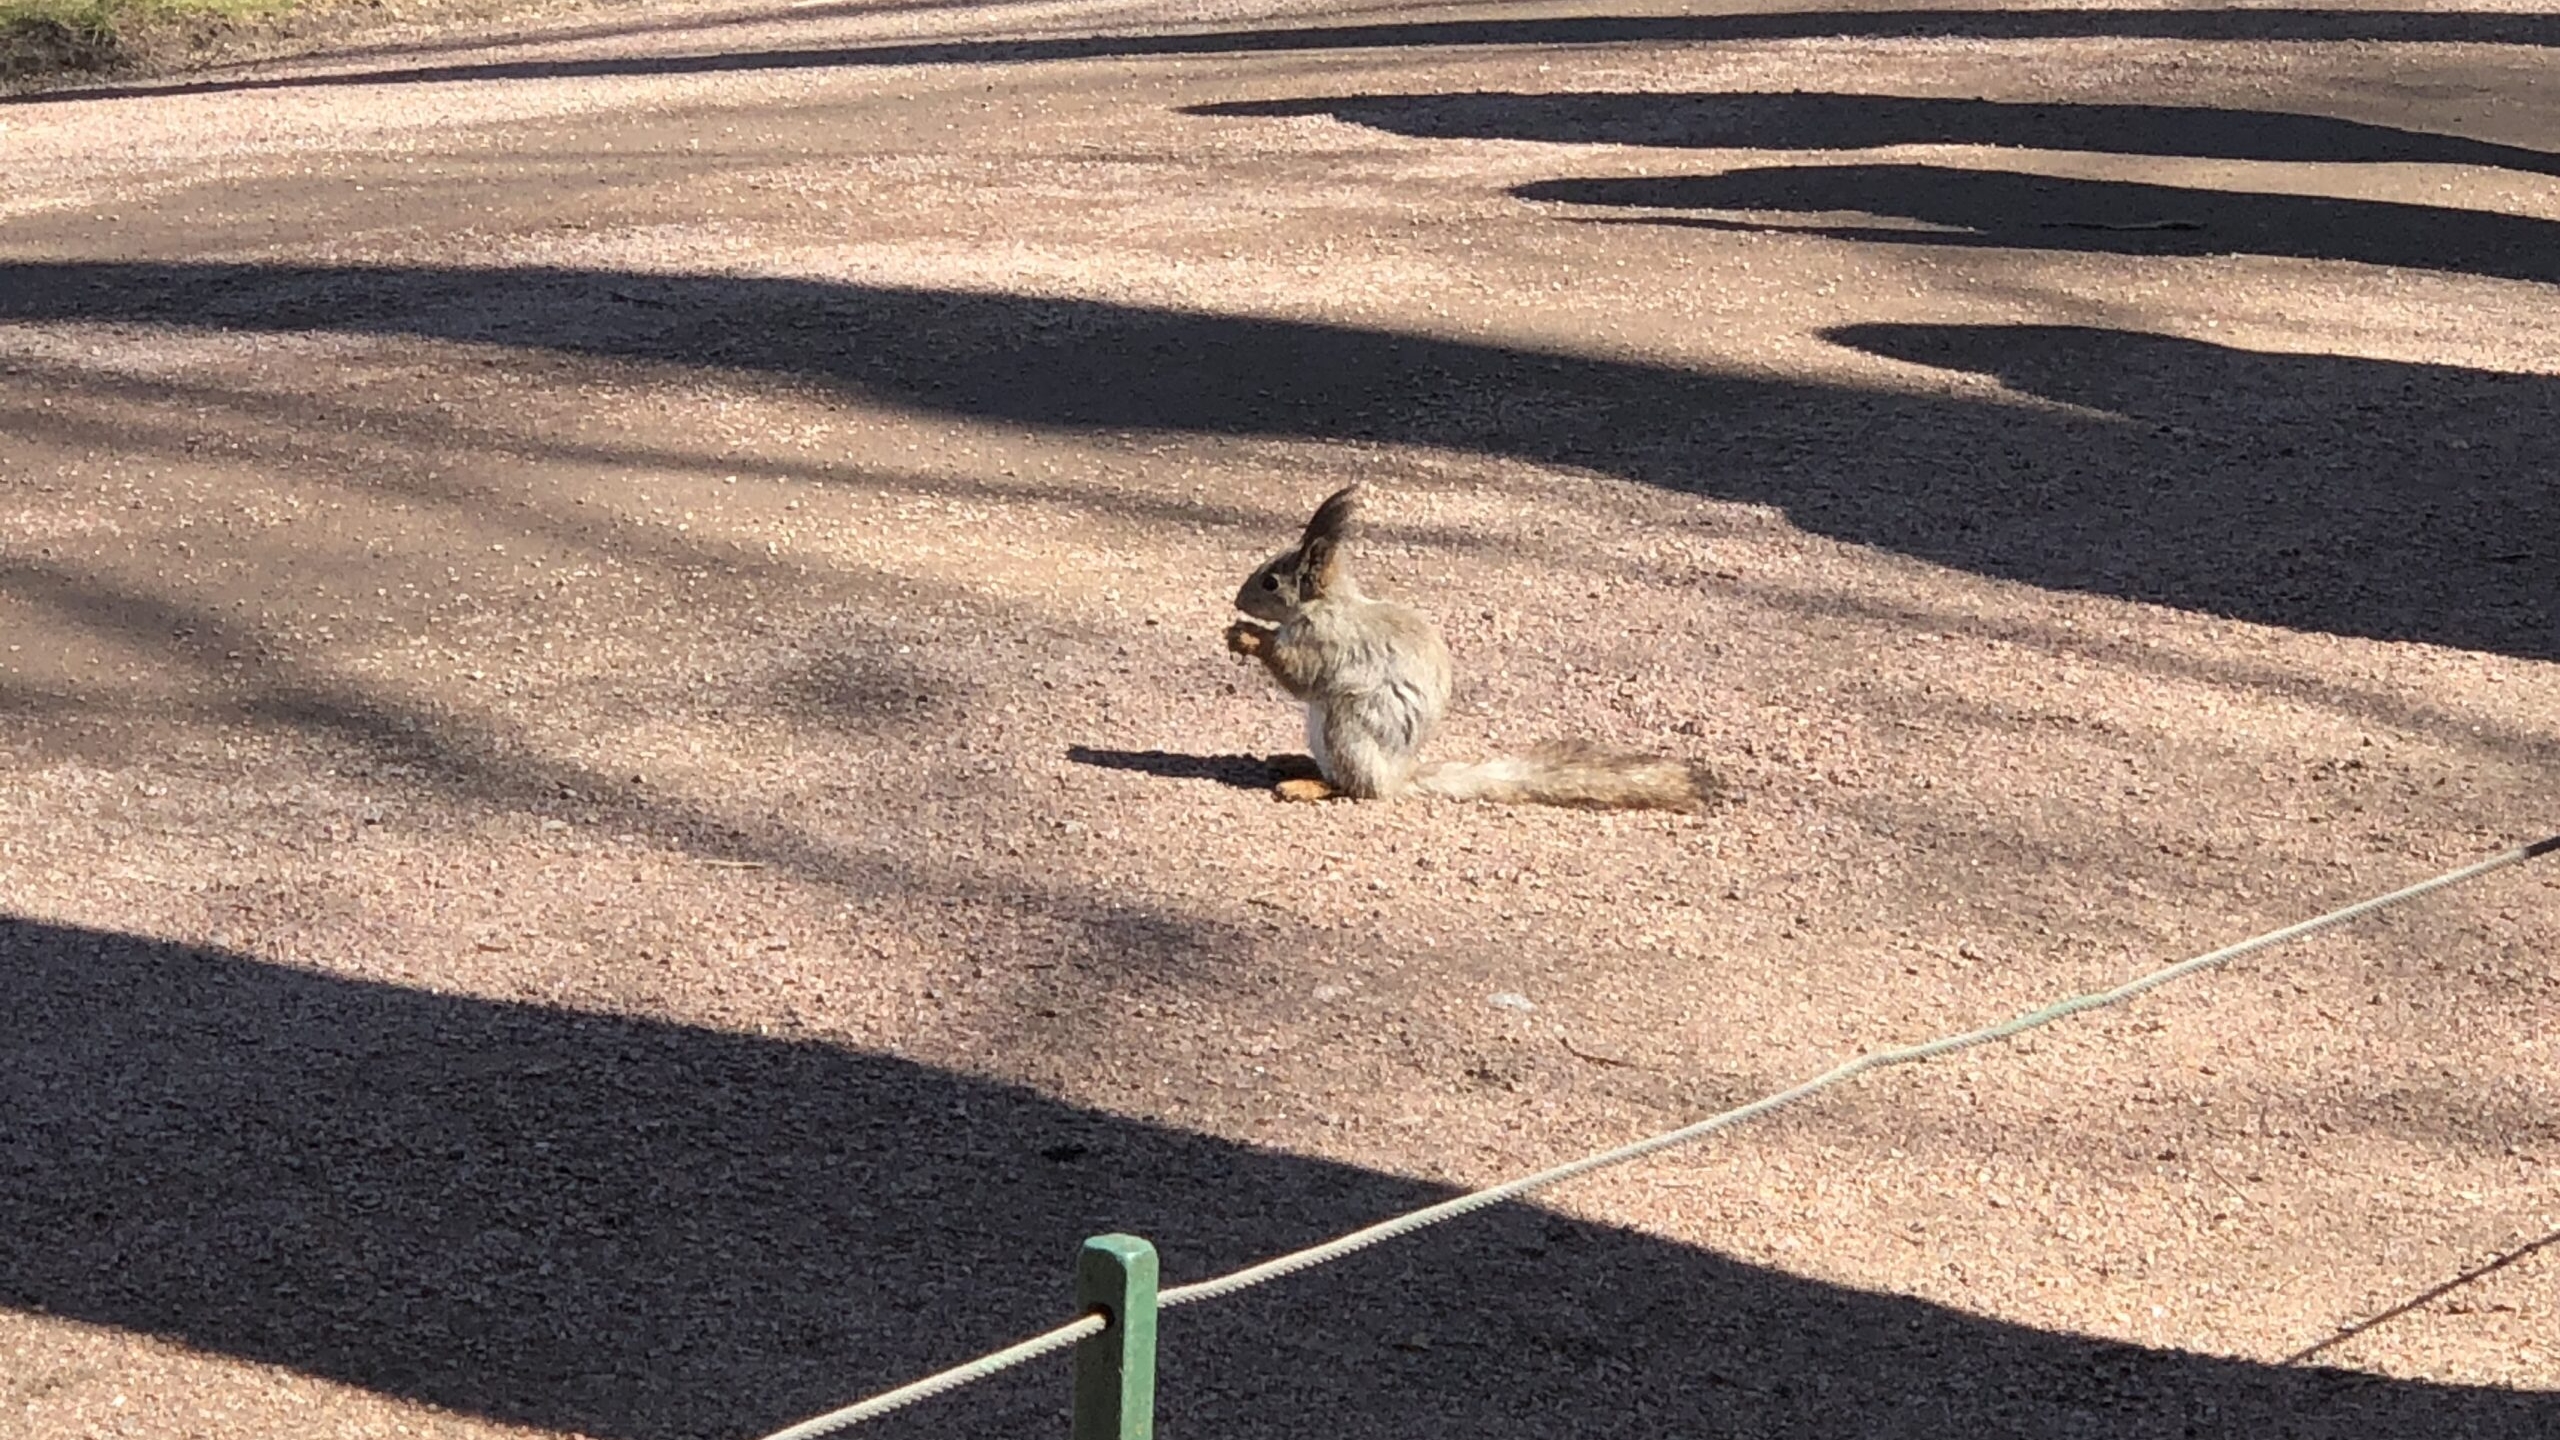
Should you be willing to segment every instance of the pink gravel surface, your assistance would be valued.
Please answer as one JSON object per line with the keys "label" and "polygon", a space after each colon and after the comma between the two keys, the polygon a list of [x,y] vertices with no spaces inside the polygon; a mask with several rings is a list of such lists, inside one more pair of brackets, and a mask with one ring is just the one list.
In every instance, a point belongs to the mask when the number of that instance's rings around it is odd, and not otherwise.
{"label": "pink gravel surface", "polygon": [[[2553,831],[2560,742],[2560,18],[2538,10],[1704,10],[1566,5],[853,5],[594,12],[511,32],[353,33],[318,54],[0,104],[0,1431],[15,1436],[748,1436],[1063,1320],[1080,1236],[1141,1232],[1185,1281],[1757,1096],[1864,1050],[1990,1021]],[[1166,1436],[2518,1436],[2560,1431],[2560,862],[2544,861],[2020,1043],[1862,1081],[1773,1121],[1164,1322]],[[1262,760],[1299,746],[1295,711],[1218,645],[1235,581],[1348,478],[1376,487],[1359,573],[1442,623],[1462,672],[1444,755],[1577,735],[1710,763],[1735,798],[1701,818],[1464,807],[1275,805]],[[882,1435],[1063,1435],[1064,1367],[1049,1363],[882,1423]]]}

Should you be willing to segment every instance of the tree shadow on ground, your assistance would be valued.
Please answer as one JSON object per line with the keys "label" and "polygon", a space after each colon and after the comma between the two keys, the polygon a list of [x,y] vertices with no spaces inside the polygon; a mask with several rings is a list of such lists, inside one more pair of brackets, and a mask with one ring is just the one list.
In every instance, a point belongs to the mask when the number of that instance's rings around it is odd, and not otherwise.
{"label": "tree shadow on ground", "polygon": [[1106,303],[812,281],[571,270],[29,261],[0,264],[0,320],[144,322],[217,331],[361,333],[527,348],[618,360],[713,365],[830,383],[869,401],[1045,428],[1164,431],[1413,444],[1577,466],[1681,491],[1780,507],[1805,530],[1992,577],[2156,603],[2304,630],[2560,659],[2550,587],[2536,583],[2560,549],[2560,380],[2453,366],[2252,351],[2185,339],[2086,327],[1911,327],[1856,332],[1850,342],[1929,365],[1992,374],[2079,406],[2072,410],[1775,380],[1331,325],[1191,313]]}
{"label": "tree shadow on ground", "polygon": [[230,77],[187,82],[43,91],[0,99],[0,103],[37,103],[136,96],[331,87],[922,65],[1013,65],[1084,60],[1391,49],[1726,43],[1796,40],[1927,39],[2032,40],[2099,38],[2242,42],[2428,43],[2546,47],[2560,44],[2560,14],[2515,12],[2245,7],[2228,9],[2154,8],[1823,10],[1727,15],[1603,16],[1396,22],[1158,34],[1048,35],[1009,39],[892,41],[877,44],[670,55],[467,62],[287,76]]}
{"label": "tree shadow on ground", "polygon": [[1197,115],[1281,117],[1319,115],[1400,135],[1442,139],[1496,139],[1703,149],[1852,150],[1923,143],[2299,163],[2423,163],[2468,165],[2560,175],[2560,155],[2523,147],[2316,115],[2210,107],[2122,103],[2036,102],[1812,92],[1586,92],[1542,93],[1466,92],[1301,98],[1208,104],[1185,111]]}
{"label": "tree shadow on ground", "polygon": [[2524,216],[2403,203],[2067,178],[1934,165],[1876,164],[1741,169],[1712,175],[1570,179],[1520,185],[1512,192],[1526,200],[1612,207],[1883,217],[1903,224],[1833,220],[1781,225],[1737,216],[1654,216],[1615,222],[1736,231],[1806,233],[1847,240],[1947,247],[2023,248],[2150,256],[2214,256],[2239,253],[2402,267],[2544,283],[2560,283],[2560,224]]}
{"label": "tree shadow on ground", "polygon": [[[841,1048],[356,982],[228,953],[0,916],[0,966],[12,995],[1,1024],[0,1302],[301,1371],[476,1415],[611,1437],[745,1437],[1053,1324],[1068,1315],[1068,1263],[1080,1236],[1118,1228],[1155,1239],[1172,1280],[1196,1278],[1439,1197],[1436,1187],[1065,1105],[1024,1089]],[[1483,1214],[1245,1296],[1167,1315],[1162,1412],[1168,1433],[1377,1437],[1722,1434],[1983,1435],[2544,1436],[2560,1432],[2560,1396],[2286,1368],[2032,1330],[1915,1300],[1812,1281],[1642,1235],[1517,1206]],[[869,1434],[1061,1434],[1065,1375],[1054,1363],[926,1403]]]}
{"label": "tree shadow on ground", "polygon": [[2560,1227],[2526,1241],[2512,1246],[2461,1272],[2413,1295],[2403,1297],[2378,1311],[2340,1326],[2334,1333],[2286,1357],[2285,1364],[2300,1364],[2459,1292],[2499,1272],[2528,1261],[2560,1242]]}
{"label": "tree shadow on ground", "polygon": [[[153,713],[245,721],[253,728],[319,743],[342,778],[379,783],[398,775],[397,788],[487,813],[536,817],[665,847],[717,863],[783,870],[847,896],[922,895],[980,902],[1031,948],[1057,957],[1067,992],[1051,1002],[1079,1023],[1071,1044],[1091,1046],[1103,1020],[1091,1013],[1129,982],[1178,983],[1232,971],[1256,950],[1234,926],[1197,913],[1176,913],[1142,897],[1100,892],[1044,869],[1027,875],[980,856],[922,846],[900,828],[849,830],[795,813],[654,784],[623,766],[562,752],[515,725],[298,663],[201,604],[138,589],[50,558],[0,554],[0,595],[70,620],[107,646],[153,646],[190,675],[185,698]],[[857,734],[891,732],[956,701],[934,673],[906,666],[885,643],[866,643],[832,653],[790,673],[771,701],[801,721]],[[0,724],[18,727],[12,736],[116,723],[116,706],[88,693],[49,689],[0,675]],[[227,685],[221,656],[254,655],[258,662]],[[98,752],[101,764],[132,764],[132,740]],[[171,747],[161,739],[147,756],[164,761]]]}

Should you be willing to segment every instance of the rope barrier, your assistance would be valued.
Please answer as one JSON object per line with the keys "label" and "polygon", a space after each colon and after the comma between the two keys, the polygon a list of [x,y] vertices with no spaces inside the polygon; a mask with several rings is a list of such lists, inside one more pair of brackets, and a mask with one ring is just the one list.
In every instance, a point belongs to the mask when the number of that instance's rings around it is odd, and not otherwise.
{"label": "rope barrier", "polygon": [[1001,1350],[842,1408],[795,1424],[768,1436],[764,1440],[810,1440],[965,1385],[1062,1349],[1106,1330],[1106,1320],[1095,1313]]}
{"label": "rope barrier", "polygon": [[2115,1006],[2160,986],[2278,944],[2302,938],[2560,848],[2560,834],[2436,877],[2170,966],[2110,990],[2076,996],[1997,1024],[1914,1046],[1866,1054],[1789,1089],[1686,1126],[1447,1201],[1221,1277],[1165,1290],[1158,1303],[1166,1307],[1222,1297],[1479,1209],[1511,1200],[1575,1177],[1635,1160],[1781,1109],[1867,1071],[1915,1063],[2021,1034],[2086,1011]]}
{"label": "rope barrier", "polygon": [[[1630,1162],[1782,1109],[1868,1071],[1913,1064],[2028,1032],[2083,1013],[2116,1006],[2162,986],[2270,947],[2317,934],[2403,903],[2560,850],[2559,833],[2409,886],[2170,965],[2111,989],[2074,996],[2003,1022],[1916,1045],[1867,1053],[1786,1090],[1688,1125],[1398,1216],[1336,1238],[1220,1276],[1161,1291],[1157,1304],[1169,1307],[1225,1297],[1457,1217],[1524,1196],[1585,1174]],[[1106,1328],[1102,1316],[1090,1315],[1031,1340],[775,1433],[765,1440],[807,1440],[964,1385],[1075,1343]]]}

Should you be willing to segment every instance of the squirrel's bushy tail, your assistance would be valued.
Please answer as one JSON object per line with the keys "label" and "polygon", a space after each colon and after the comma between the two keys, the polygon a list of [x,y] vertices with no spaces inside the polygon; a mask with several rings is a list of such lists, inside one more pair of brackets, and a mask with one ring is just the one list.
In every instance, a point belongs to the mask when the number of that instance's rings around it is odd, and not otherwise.
{"label": "squirrel's bushy tail", "polygon": [[1436,761],[1423,764],[1415,775],[1415,788],[1422,793],[1453,799],[1536,804],[1607,810],[1659,809],[1694,813],[1706,809],[1721,793],[1721,783],[1705,768],[1684,761],[1617,751],[1583,742],[1565,741],[1538,746],[1526,755],[1475,762]]}

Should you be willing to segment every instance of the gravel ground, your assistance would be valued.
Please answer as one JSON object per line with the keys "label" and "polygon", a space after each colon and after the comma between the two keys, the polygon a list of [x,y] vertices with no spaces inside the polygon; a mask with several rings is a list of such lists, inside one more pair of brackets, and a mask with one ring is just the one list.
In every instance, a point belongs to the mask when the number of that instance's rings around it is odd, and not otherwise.
{"label": "gravel ground", "polygon": [[[1057,1322],[1079,1236],[1137,1230],[1182,1281],[1762,1094],[1856,1052],[1985,1022],[2550,832],[2560,737],[2560,19],[2538,11],[1370,9],[1335,5],[826,5],[577,16],[507,38],[353,31],[326,54],[0,105],[0,1309],[0,1430],[65,1436],[747,1436]],[[2560,867],[2546,861],[2019,1044],[1862,1082],[1773,1122],[1165,1322],[1167,1435],[2537,1436],[2560,1431]],[[1298,744],[1295,712],[1219,646],[1235,581],[1351,476],[1377,491],[1359,572],[1442,622],[1462,669],[1451,756],[1576,735],[1704,760],[1735,794],[1707,817],[1272,803],[1262,760]],[[1061,1435],[1066,1379],[1054,1363],[928,1405],[873,1434]]]}

